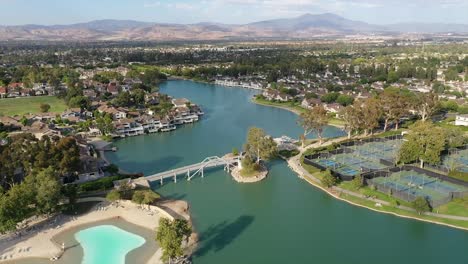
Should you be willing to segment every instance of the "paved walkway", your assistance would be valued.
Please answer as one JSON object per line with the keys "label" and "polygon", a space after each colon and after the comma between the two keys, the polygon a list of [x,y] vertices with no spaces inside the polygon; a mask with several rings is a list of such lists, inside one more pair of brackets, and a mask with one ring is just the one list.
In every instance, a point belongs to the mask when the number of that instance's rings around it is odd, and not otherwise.
{"label": "paved walkway", "polygon": [[[341,188],[334,186],[329,189],[325,189],[321,187],[321,183],[319,179],[302,167],[300,160],[303,153],[309,149],[326,146],[343,141],[347,137],[340,137],[328,141],[320,145],[316,143],[309,145],[304,148],[300,147],[299,149],[300,153],[297,155],[287,160],[289,167],[293,170],[302,178],[308,180],[314,185],[321,188],[328,193],[338,199],[340,193],[344,193],[358,198],[366,199],[373,202],[376,204],[391,206],[389,202],[364,196],[364,195]],[[468,221],[468,217],[449,215],[433,213],[426,213],[425,215],[448,219],[457,220]],[[409,207],[405,206],[398,206],[399,209],[401,209],[414,212],[415,210]],[[375,207],[378,209],[378,206]]]}

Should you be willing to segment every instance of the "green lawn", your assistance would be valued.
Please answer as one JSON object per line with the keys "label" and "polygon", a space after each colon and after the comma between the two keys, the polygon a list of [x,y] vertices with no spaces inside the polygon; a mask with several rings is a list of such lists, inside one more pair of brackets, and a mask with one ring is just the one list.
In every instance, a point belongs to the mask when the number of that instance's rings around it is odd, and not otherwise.
{"label": "green lawn", "polygon": [[372,208],[379,211],[399,214],[399,215],[417,218],[430,221],[434,221],[461,227],[468,228],[468,221],[454,220],[435,217],[431,216],[423,215],[418,215],[417,213],[404,210],[396,207],[383,205],[382,207],[376,207],[375,202],[363,199],[349,195],[345,194],[341,194],[340,197],[346,200],[362,205]]}
{"label": "green lawn", "polygon": [[67,109],[67,107],[64,101],[54,96],[39,96],[35,97],[15,98],[10,98],[0,99],[0,115],[9,116],[20,115],[24,115],[30,113],[40,113],[40,105],[46,103],[51,106],[49,112],[56,113],[60,113]]}
{"label": "green lawn", "polygon": [[454,121],[453,117],[451,120],[450,118],[439,122],[434,123],[437,125],[444,128],[455,128],[460,129],[460,130],[465,132],[466,134],[468,131],[468,127],[464,126],[456,126],[454,125]]}
{"label": "green lawn", "polygon": [[462,216],[468,216],[468,196],[467,198],[461,199],[455,199],[452,201],[435,209],[435,210],[432,211],[438,211],[438,213],[443,214],[455,215]]}
{"label": "green lawn", "polygon": [[290,109],[299,113],[302,113],[306,111],[307,110],[300,106],[300,103],[288,102],[274,102],[264,99],[258,98],[254,98],[253,100],[254,102],[262,105],[271,106],[281,107]]}

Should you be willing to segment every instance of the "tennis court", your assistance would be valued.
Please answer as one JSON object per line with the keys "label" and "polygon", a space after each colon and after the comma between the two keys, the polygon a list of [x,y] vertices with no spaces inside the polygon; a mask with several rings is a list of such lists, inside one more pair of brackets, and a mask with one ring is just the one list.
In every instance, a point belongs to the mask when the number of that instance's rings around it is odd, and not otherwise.
{"label": "tennis court", "polygon": [[327,155],[325,159],[320,155],[318,155],[313,159],[311,161],[324,167],[330,169],[343,175],[352,177],[367,172],[381,170],[388,168],[388,164],[386,165],[381,163],[381,160],[394,161],[401,146],[402,140],[400,139],[383,139],[379,138],[371,142],[356,141],[349,145],[341,147],[339,150],[344,150],[336,154],[326,153]]}
{"label": "tennis court", "polygon": [[374,142],[370,142],[359,145],[355,145],[350,147],[356,154],[361,156],[367,159],[375,160],[384,159],[382,160],[394,161],[396,158],[399,150],[402,144],[402,140],[398,139],[393,139],[395,140],[390,140]]}
{"label": "tennis court", "polygon": [[405,170],[400,172],[396,172],[387,177],[381,177],[372,179],[372,183],[378,187],[381,191],[387,192],[391,191],[392,195],[404,200],[411,201],[418,197],[424,197],[430,201],[434,205],[439,205],[451,200],[452,193],[460,193],[468,191],[466,187],[437,179],[424,174],[413,171],[407,171]]}
{"label": "tennis court", "polygon": [[341,164],[344,164],[348,166],[360,169],[366,168],[367,169],[376,170],[380,170],[386,168],[386,166],[382,164],[377,160],[369,159],[367,159],[355,153],[344,153],[342,154],[338,154],[333,156],[332,158]]}
{"label": "tennis court", "polygon": [[451,153],[443,158],[443,166],[450,170],[453,169],[459,171],[468,173],[468,149],[463,149],[465,150],[457,150],[451,151]]}

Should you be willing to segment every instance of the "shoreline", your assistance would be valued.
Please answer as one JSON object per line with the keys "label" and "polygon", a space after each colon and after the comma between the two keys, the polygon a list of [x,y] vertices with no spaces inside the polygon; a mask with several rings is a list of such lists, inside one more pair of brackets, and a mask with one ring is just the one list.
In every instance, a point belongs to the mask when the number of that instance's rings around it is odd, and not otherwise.
{"label": "shoreline", "polygon": [[240,169],[237,166],[231,170],[230,174],[237,183],[255,183],[260,182],[267,178],[267,176],[269,172],[266,166],[262,165],[262,167],[261,171],[258,171],[257,174],[249,177],[245,177],[241,175]]}
{"label": "shoreline", "polygon": [[[336,193],[337,191],[341,193],[341,190],[336,190],[335,193],[333,188],[327,189],[322,186],[318,183],[319,179],[313,176],[313,175],[303,168],[300,159],[303,153],[302,150],[299,154],[286,160],[289,168],[295,173],[296,173],[299,178],[303,179],[313,186],[323,191],[327,194],[338,200],[342,201],[355,206],[368,209],[375,212],[388,214],[407,219],[410,219],[444,226],[461,230],[468,231],[468,227],[465,227],[443,222],[438,220],[426,219],[420,217],[407,215],[402,214],[385,210],[380,210],[376,208],[363,204],[356,202],[350,200],[342,197]],[[430,217],[439,218],[447,220],[468,221],[468,220],[462,219],[463,217],[452,215],[447,215],[450,216],[458,217],[461,219],[453,219],[441,217],[438,215],[431,213],[426,213],[425,216]],[[376,200],[370,201],[371,202],[381,203],[381,206],[390,206],[384,201]],[[359,199],[363,199],[356,193],[350,192],[357,195],[350,195],[355,197]],[[407,211],[404,207],[395,207],[398,209]],[[330,143],[333,143],[333,139]],[[407,212],[412,212],[408,210]]]}
{"label": "shoreline", "polygon": [[[301,115],[301,112],[298,110],[288,106],[285,106],[273,104],[268,104],[260,102],[254,97],[250,99],[250,101],[255,104],[259,105],[281,109],[291,112],[299,116]],[[335,124],[330,122],[329,121],[327,125],[336,127],[342,129],[344,128],[344,126],[339,124]]]}

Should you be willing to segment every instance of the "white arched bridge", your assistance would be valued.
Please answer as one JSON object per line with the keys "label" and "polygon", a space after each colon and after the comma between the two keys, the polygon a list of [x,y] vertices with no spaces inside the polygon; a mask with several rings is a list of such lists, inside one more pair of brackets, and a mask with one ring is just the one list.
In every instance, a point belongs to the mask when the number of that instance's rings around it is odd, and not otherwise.
{"label": "white arched bridge", "polygon": [[177,175],[186,175],[187,180],[190,180],[195,177],[198,176],[204,177],[204,170],[211,168],[219,167],[223,166],[225,170],[229,172],[232,166],[235,166],[239,161],[240,156],[226,157],[221,158],[217,156],[213,156],[211,157],[205,158],[202,162],[162,172],[144,177],[144,179],[150,182],[155,181],[160,181],[161,184],[163,184],[164,179],[171,178],[177,183]]}

